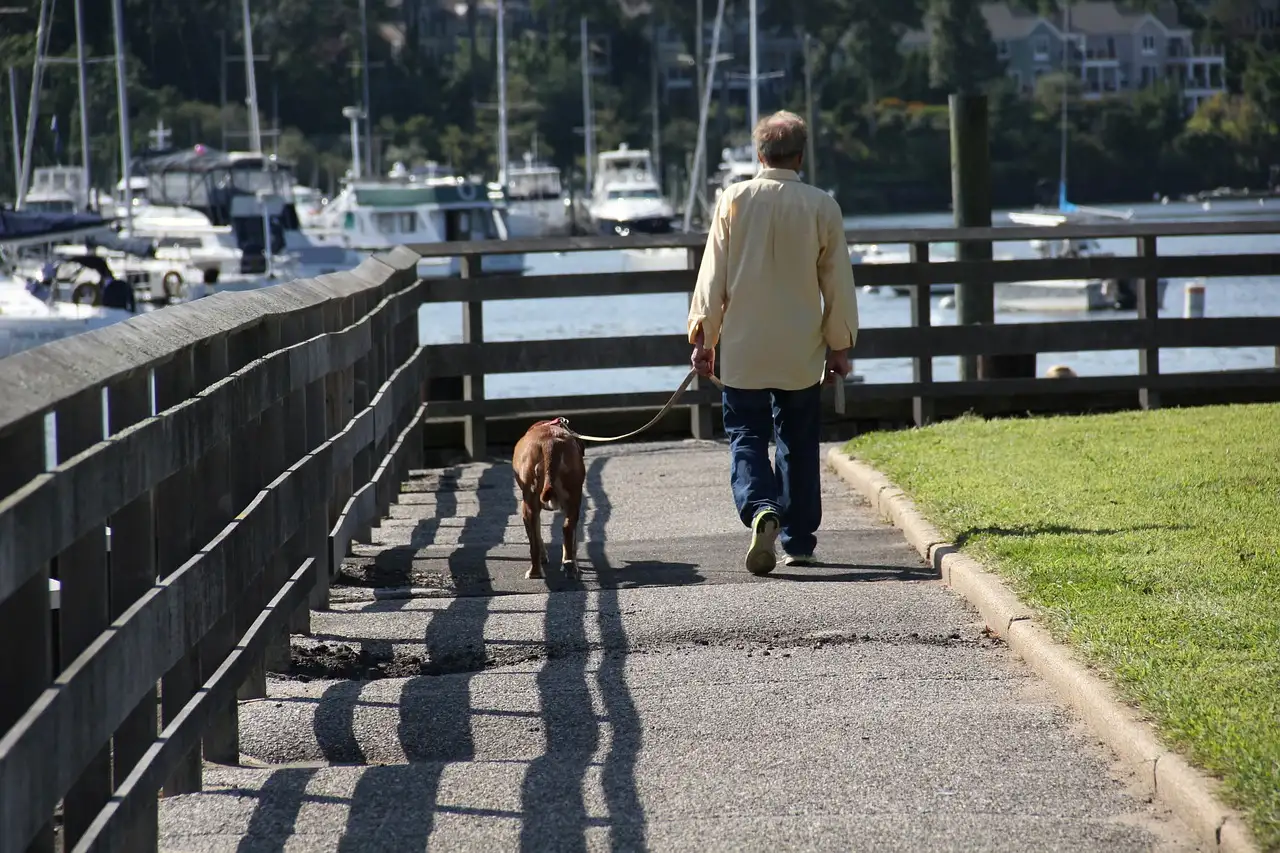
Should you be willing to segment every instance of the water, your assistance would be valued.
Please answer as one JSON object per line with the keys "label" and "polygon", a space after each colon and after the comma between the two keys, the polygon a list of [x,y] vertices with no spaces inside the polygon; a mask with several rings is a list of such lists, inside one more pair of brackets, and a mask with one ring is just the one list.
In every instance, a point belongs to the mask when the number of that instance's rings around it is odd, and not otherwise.
{"label": "water", "polygon": [[[688,299],[682,294],[513,300],[485,304],[485,341],[535,340],[685,334]],[[673,390],[688,371],[687,365],[665,368],[602,369],[491,375],[486,378],[486,396],[497,398]],[[1273,278],[1218,278],[1205,281],[1205,317],[1280,316],[1280,287]],[[1161,371],[1172,373],[1276,366],[1277,352],[1271,348],[1162,349]],[[1256,201],[1214,203],[1208,212],[1198,204],[1134,205],[1137,222],[1275,218],[1280,229],[1280,202],[1259,205]],[[1160,238],[1157,249],[1161,255],[1241,254],[1280,252],[1279,234],[1220,237]],[[528,255],[529,275],[559,275],[622,271],[629,262],[621,251]],[[1138,372],[1138,354],[1134,351],[1040,353],[1036,361],[1039,375],[1054,363],[1068,364],[1081,376],[1127,375]],[[909,326],[909,300],[886,291],[858,294],[862,328]],[[461,306],[429,305],[421,313],[420,331],[426,344],[461,342]],[[846,218],[849,229],[926,228],[951,226],[950,213]],[[869,383],[910,382],[911,360],[901,359],[856,360],[855,371]],[[1135,318],[1136,312],[1111,311],[1088,313],[997,313],[997,323],[1054,322],[1085,319],[1101,321]],[[1171,279],[1165,298],[1163,316],[1182,316],[1184,279]],[[933,359],[936,381],[958,380],[958,359],[950,357]],[[1099,240],[1102,251],[1131,256],[1136,255],[1136,240]],[[1019,257],[1035,257],[1026,241],[995,243],[994,252]],[[941,297],[933,298],[933,324],[954,325],[954,311],[940,308]],[[996,224],[1008,224],[1003,214],[996,214]]]}

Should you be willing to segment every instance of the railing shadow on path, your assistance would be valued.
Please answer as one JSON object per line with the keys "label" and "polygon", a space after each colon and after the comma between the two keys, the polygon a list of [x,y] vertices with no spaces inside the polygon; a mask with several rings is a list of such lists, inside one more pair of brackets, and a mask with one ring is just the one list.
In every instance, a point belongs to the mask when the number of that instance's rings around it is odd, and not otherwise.
{"label": "railing shadow on path", "polygon": [[[303,804],[308,801],[307,788],[318,770],[312,767],[276,769],[256,793],[238,789],[232,792],[240,796],[253,795],[259,799],[237,853],[265,853],[269,851],[283,851],[290,838],[294,836]],[[354,714],[367,681],[339,680],[326,689],[318,701],[313,724],[318,746],[329,765],[364,765],[367,759],[354,733]],[[433,542],[443,519],[457,515],[458,502],[454,488],[436,489],[436,510],[431,518],[420,521],[412,535],[413,544]],[[406,583],[410,580],[412,557],[405,560],[399,549],[386,549],[374,559],[379,578],[403,572]],[[359,659],[364,660],[371,651],[367,642],[353,638],[343,639],[359,643]],[[452,481],[458,472],[456,467],[441,471],[440,481]],[[405,599],[381,602],[379,610],[404,606]]]}
{"label": "railing shadow on path", "polygon": [[[481,591],[489,587],[485,562],[488,551],[502,544],[507,521],[516,511],[511,472],[507,466],[492,466],[484,470],[477,485],[478,513],[465,519],[459,535],[459,546],[448,557],[448,570],[455,589],[480,587],[476,595],[456,595],[445,608],[434,613],[424,632],[425,657],[429,662],[453,671],[445,674],[414,677],[405,682],[401,695],[398,737],[406,760],[417,767],[402,765],[370,767],[361,776],[353,792],[345,832],[338,851],[359,850],[371,838],[386,834],[393,823],[397,848],[425,850],[438,810],[441,777],[447,762],[472,760],[476,755],[472,732],[471,677],[484,667],[484,631],[490,598]],[[469,649],[470,664],[452,649]]]}
{"label": "railing shadow on path", "polygon": [[[619,570],[607,556],[607,527],[612,510],[602,479],[608,456],[589,461],[585,491],[593,510],[580,535],[599,589],[593,592],[567,590],[549,597],[545,620],[548,650],[582,648],[585,652],[550,658],[538,677],[546,734],[546,753],[531,764],[522,787],[522,851],[555,850],[586,851],[589,828],[607,826],[610,850],[638,850],[646,847],[645,820],[634,771],[642,744],[640,716],[626,681],[625,668],[629,646],[618,598],[618,588],[625,583],[636,586],[637,574],[664,586],[700,583],[703,579],[693,564],[645,561]],[[585,794],[588,778],[604,726],[610,735],[600,778],[607,818],[590,818]],[[588,675],[590,662],[586,621],[591,594],[594,598],[601,649],[594,679],[603,705],[603,718],[596,717]]]}

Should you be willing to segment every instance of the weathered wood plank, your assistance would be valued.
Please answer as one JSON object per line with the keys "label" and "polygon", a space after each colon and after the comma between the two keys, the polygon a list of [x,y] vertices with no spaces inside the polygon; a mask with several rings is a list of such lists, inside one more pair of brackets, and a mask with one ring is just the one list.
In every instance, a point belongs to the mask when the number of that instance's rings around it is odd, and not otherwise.
{"label": "weathered wood plank", "polygon": [[[18,353],[6,358],[6,369],[0,376],[0,433],[29,414],[40,414],[50,411],[63,399],[114,382],[139,369],[150,369],[209,336],[231,333],[259,321],[266,307],[261,304],[261,291],[218,295],[135,317],[123,322]],[[408,280],[406,272],[389,268],[384,262],[369,258],[353,271],[320,278],[337,280],[336,285],[351,291],[375,290],[386,285],[402,293]],[[54,357],[75,365],[78,353],[96,352],[94,371],[82,372],[69,371],[56,382],[24,382],[25,375],[48,376],[49,371],[42,366]],[[316,305],[326,300],[320,289],[284,284],[272,289],[304,292],[301,304]],[[26,365],[38,365],[35,371],[27,371]],[[389,253],[400,264],[403,257]]]}
{"label": "weathered wood plank", "polygon": [[[183,566],[195,548],[192,497],[195,459],[192,465],[182,467],[155,487],[155,535],[157,570],[163,578]],[[183,644],[181,653],[163,675],[161,681],[161,723],[166,726],[197,691],[201,682],[200,663],[196,642],[204,632],[193,634],[188,627],[183,633],[191,640]],[[154,371],[156,409],[163,412],[190,399],[195,390],[193,349],[182,350],[171,362],[157,366]],[[197,748],[180,762],[173,776],[164,783],[165,796],[197,792],[202,788],[201,753]],[[171,437],[171,441],[180,445],[186,444],[186,436],[179,434]]]}
{"label": "weathered wood plank", "polygon": [[[915,383],[869,383],[848,385],[847,392],[850,402],[909,399],[926,393],[934,399],[965,397],[1005,397],[1014,395],[1093,394],[1112,392],[1136,392],[1145,383],[1158,390],[1204,389],[1206,375],[1202,373],[1177,373],[1144,378],[1138,375],[1083,377],[1067,379],[1029,378],[934,382],[926,386]],[[1211,377],[1215,388],[1280,388],[1280,369],[1256,370],[1214,372]]]}
{"label": "weathered wood plank", "polygon": [[[854,353],[856,358],[922,357],[952,355],[999,355],[1042,352],[1135,349],[1150,347],[1271,346],[1280,336],[1280,318],[1248,318],[1161,319],[1156,326],[1137,320],[1006,323],[976,327],[950,326],[869,328],[860,330]],[[429,357],[434,376],[461,376],[481,371],[486,374],[590,369],[605,366],[616,368],[677,366],[688,361],[688,343],[683,335],[447,344],[431,346]]]}
{"label": "weathered wood plank", "polygon": [[[110,619],[115,621],[150,588],[156,581],[152,493],[148,491],[112,516],[108,523],[112,530],[112,548],[110,556]],[[113,785],[118,786],[153,742],[158,732],[158,694],[154,681],[136,706],[126,717],[112,737],[113,765]],[[109,386],[108,433],[115,434],[153,416],[149,370],[140,370]],[[158,803],[154,790],[149,799],[149,807],[136,810],[130,846],[141,853],[157,850]]]}
{"label": "weathered wood plank", "polygon": [[[252,576],[304,523],[308,498],[323,491],[339,471],[347,468],[358,450],[374,441],[374,409],[368,406],[337,435],[282,473],[202,551],[152,587],[60,674],[53,689],[45,690],[21,721],[0,738],[0,849],[21,846],[17,839],[31,837],[33,815],[49,814],[71,781],[162,674],[168,671],[214,626]],[[410,391],[417,387],[417,364],[402,365],[388,381]],[[46,764],[50,773],[33,784],[28,770],[38,762]],[[46,745],[56,740],[59,750],[51,756]]]}
{"label": "weathered wood plank", "polygon": [[[100,524],[79,538],[55,559],[56,571],[61,584],[59,619],[59,664],[73,659],[110,625],[106,529]],[[64,798],[63,831],[67,846],[73,846],[109,798],[112,788],[110,744],[104,743],[102,749],[90,761]],[[59,460],[71,457],[103,440],[103,399],[101,391],[91,390],[69,399],[57,408],[55,444]]]}
{"label": "weathered wood plank", "polygon": [[589,297],[692,292],[695,280],[694,270],[670,270],[638,273],[594,273],[563,275],[523,276],[504,275],[479,278],[439,279],[426,280],[422,300],[428,303],[479,302],[503,300]]}
{"label": "weathered wood plank", "polygon": [[[670,391],[636,392],[589,395],[569,395],[535,398],[510,398],[488,399],[479,403],[463,401],[443,401],[431,403],[428,410],[429,421],[438,421],[462,418],[478,408],[488,417],[493,418],[527,415],[557,414],[570,415],[576,412],[590,412],[606,410],[627,410],[646,411],[660,409],[670,398],[675,389]],[[721,400],[721,392],[714,387],[693,390],[687,390],[677,404],[677,408],[687,408],[697,404],[713,404]]]}
{"label": "weathered wood plank", "polygon": [[[24,582],[6,594],[0,594],[0,645],[10,651],[0,657],[0,733],[30,714],[29,709],[41,696],[53,677],[52,627],[50,610],[49,565],[46,561],[30,573]],[[45,470],[45,418],[37,414],[0,432],[0,494],[7,494]],[[24,813],[24,831],[12,844],[0,843],[0,849],[52,851],[54,839],[52,824],[54,803],[49,803],[42,808]],[[47,772],[38,761],[25,768],[29,777],[33,768],[41,767],[40,779]],[[30,785],[28,777],[16,784]],[[5,820],[0,816],[0,833]],[[0,785],[0,799],[6,795]],[[45,750],[53,741],[44,741]]]}
{"label": "weathered wood plank", "polygon": [[[242,424],[261,414],[273,401],[328,374],[349,368],[369,345],[371,315],[358,319],[335,334],[308,341],[249,363],[229,377],[159,416],[129,427],[44,476],[24,490],[0,500],[0,600],[24,581],[32,566],[48,560],[112,513],[223,442],[231,425]],[[375,310],[389,310],[400,322],[415,315],[415,285],[383,301]]]}
{"label": "weathered wood plank", "polygon": [[400,432],[386,457],[382,459],[372,479],[367,483],[361,485],[344,505],[337,520],[328,533],[330,557],[335,563],[340,563],[358,531],[365,526],[377,511],[376,491],[378,485],[386,476],[395,457],[403,452],[406,444],[416,432],[417,427],[425,418],[428,406],[423,402],[418,407],[408,425]]}
{"label": "weathered wood plank", "polygon": [[[965,241],[1022,242],[1034,239],[1132,238],[1146,236],[1170,237],[1272,234],[1280,233],[1280,225],[1271,220],[1237,220],[1233,221],[1148,222],[1123,223],[1105,222],[1078,225],[1040,226],[998,225],[988,228],[934,228],[848,229],[845,237],[849,244],[874,244],[887,245]],[[445,244],[412,244],[408,248],[424,257],[457,257],[467,254],[493,255],[659,248],[691,248],[706,245],[706,233],[677,233],[665,235],[632,235],[628,237],[586,237],[458,242]]]}
{"label": "weathered wood plank", "polygon": [[860,286],[909,286],[921,284],[952,284],[977,276],[998,282],[1080,279],[1204,278],[1227,277],[1264,277],[1280,275],[1280,254],[1243,254],[1142,257],[1115,257],[1097,256],[1073,258],[960,261],[926,263],[862,264],[854,266],[855,281]]}
{"label": "weathered wood plank", "polygon": [[233,650],[202,686],[201,690],[169,723],[138,764],[123,781],[114,799],[92,824],[74,853],[88,853],[92,851],[131,851],[127,829],[141,808],[145,808],[151,793],[163,780],[170,777],[186,752],[198,747],[201,732],[213,710],[221,704],[234,699],[234,691],[270,637],[287,621],[289,613],[305,600],[315,575],[313,563],[308,559],[289,578],[249,627]]}

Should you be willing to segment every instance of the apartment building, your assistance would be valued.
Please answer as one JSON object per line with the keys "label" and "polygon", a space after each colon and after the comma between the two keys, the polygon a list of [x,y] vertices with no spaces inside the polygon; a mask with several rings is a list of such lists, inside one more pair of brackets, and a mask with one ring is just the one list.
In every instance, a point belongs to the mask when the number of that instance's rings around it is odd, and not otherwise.
{"label": "apartment building", "polygon": [[[1080,2],[1071,4],[1069,20],[1052,18],[1002,3],[983,4],[981,10],[1007,74],[1023,91],[1031,92],[1041,76],[1068,67],[1080,77],[1085,97],[1095,99],[1133,91],[1166,79],[1175,82],[1182,92],[1188,112],[1193,112],[1202,101],[1225,90],[1225,59],[1220,49],[1198,46],[1192,30],[1180,24],[1171,3],[1150,12],[1126,8],[1112,2]],[[929,42],[927,31],[908,32],[901,43],[904,50],[927,49]]]}
{"label": "apartment building", "polygon": [[[722,26],[719,47],[720,60],[716,70],[716,91],[718,95],[737,99],[745,98],[749,84],[749,22],[745,9],[727,11]],[[798,35],[759,28],[757,35],[758,66],[762,94],[782,96],[798,82],[794,73],[802,58],[802,44]],[[695,92],[696,76],[694,61],[696,34],[664,26],[658,29],[659,74],[664,95],[668,101],[672,96],[700,98],[700,93]],[[712,53],[713,22],[709,14],[702,31],[704,68],[708,66]]]}

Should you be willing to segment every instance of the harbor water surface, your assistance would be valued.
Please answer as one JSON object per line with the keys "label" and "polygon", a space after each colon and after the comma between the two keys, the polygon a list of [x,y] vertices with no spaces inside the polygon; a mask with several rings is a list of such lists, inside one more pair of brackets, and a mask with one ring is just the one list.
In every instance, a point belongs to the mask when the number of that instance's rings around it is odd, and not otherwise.
{"label": "harbor water surface", "polygon": [[[681,294],[542,299],[532,292],[529,299],[489,302],[484,308],[484,338],[491,341],[538,340],[680,334],[685,333],[688,299]],[[683,365],[666,368],[600,369],[546,373],[499,374],[486,377],[486,396],[499,398],[673,390],[689,369]],[[1205,316],[1280,316],[1280,282],[1271,278],[1217,278],[1205,280]],[[1169,373],[1277,366],[1275,348],[1162,349],[1161,370]],[[1280,218],[1280,201],[1214,202],[1207,211],[1200,204],[1134,205],[1137,222]],[[1280,234],[1219,237],[1160,238],[1157,249],[1160,255],[1280,253]],[[530,254],[527,258],[528,275],[565,275],[633,269],[637,259],[620,252]],[[1081,376],[1127,375],[1137,372],[1137,351],[1040,353],[1036,370],[1041,374],[1052,364],[1068,364]],[[910,323],[909,300],[886,289],[876,293],[858,292],[860,318],[863,328],[904,326]],[[462,341],[460,304],[426,306],[421,313],[420,331],[425,343],[453,343]],[[848,229],[923,228],[950,227],[950,213],[894,216],[848,216]],[[910,382],[910,359],[856,360],[855,371],[868,383]],[[1087,319],[1102,322],[1136,317],[1135,312],[1109,311],[1086,313],[998,313],[996,322],[1049,322]],[[1161,312],[1163,316],[1182,316],[1185,279],[1171,279]],[[958,379],[957,358],[940,357],[933,360],[936,381],[950,381]],[[1130,256],[1136,254],[1134,239],[1099,241],[1101,251]],[[995,244],[995,252],[1020,257],[1035,257],[1027,241]],[[941,308],[942,297],[933,297],[933,324],[954,324],[954,310]],[[1009,224],[1003,214],[996,215],[995,224]],[[888,246],[890,252],[906,246]]]}

